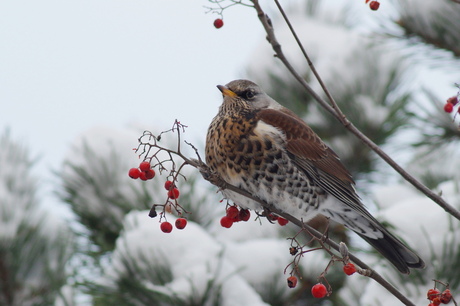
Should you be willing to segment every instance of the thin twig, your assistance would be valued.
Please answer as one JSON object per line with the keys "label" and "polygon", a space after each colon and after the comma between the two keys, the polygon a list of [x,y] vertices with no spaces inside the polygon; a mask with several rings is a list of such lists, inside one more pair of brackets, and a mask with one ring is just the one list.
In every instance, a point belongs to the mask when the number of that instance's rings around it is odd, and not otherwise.
{"label": "thin twig", "polygon": [[[346,128],[356,136],[372,150],[375,152],[388,164],[406,180],[440,206],[448,213],[460,220],[460,211],[456,209],[445,201],[441,196],[431,190],[407,172],[378,146],[343,116],[341,111],[337,112],[338,107],[333,107],[318,95],[294,68],[287,59],[284,54],[279,43],[276,38],[271,20],[269,18],[264,12],[261,7],[258,0],[252,0],[258,16],[267,34],[267,40],[271,45],[276,55],[294,77],[320,105],[340,121],[343,123]],[[304,49],[299,40],[298,43],[303,51]],[[278,5],[280,4],[275,0]]]}
{"label": "thin twig", "polygon": [[345,127],[350,123],[339,107],[317,71],[316,68],[310,58],[302,44],[290,21],[287,16],[284,10],[280,4],[278,0],[275,0],[275,2],[289,28],[302,52],[309,66],[319,83],[321,87],[325,93],[335,111],[339,116],[338,118]]}

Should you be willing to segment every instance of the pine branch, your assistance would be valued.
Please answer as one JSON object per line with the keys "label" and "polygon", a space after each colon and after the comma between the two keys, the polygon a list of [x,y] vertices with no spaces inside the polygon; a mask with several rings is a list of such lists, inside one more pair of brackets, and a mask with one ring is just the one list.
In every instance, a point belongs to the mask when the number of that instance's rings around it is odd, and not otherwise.
{"label": "pine branch", "polygon": [[252,0],[259,19],[263,26],[267,34],[267,40],[271,45],[276,55],[294,77],[317,102],[343,124],[345,128],[351,132],[372,150],[376,153],[388,164],[406,180],[440,206],[447,212],[459,220],[460,220],[460,212],[448,203],[440,196],[431,190],[422,183],[407,172],[378,146],[351,123],[345,116],[337,105],[317,73],[313,65],[298,38],[289,20],[281,6],[277,0],[275,1],[286,22],[290,28],[310,66],[318,79],[330,100],[331,105],[323,99],[317,94],[288,61],[283,52],[280,44],[276,38],[273,26],[271,20],[261,7],[258,0]]}
{"label": "pine branch", "polygon": [[411,38],[412,42],[421,43],[432,46],[436,49],[442,49],[452,53],[456,58],[460,57],[460,50],[458,42],[460,36],[458,32],[460,12],[458,9],[459,0],[443,0],[437,1],[436,5],[432,7],[416,5],[418,3],[405,0],[401,2],[399,9],[400,18],[395,22],[404,32],[403,39]]}

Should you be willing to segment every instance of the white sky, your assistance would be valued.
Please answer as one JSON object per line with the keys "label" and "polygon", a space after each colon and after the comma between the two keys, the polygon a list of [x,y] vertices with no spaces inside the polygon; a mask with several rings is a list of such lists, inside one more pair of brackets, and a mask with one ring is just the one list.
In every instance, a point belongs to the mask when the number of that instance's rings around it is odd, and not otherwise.
{"label": "white sky", "polygon": [[0,6],[0,133],[9,127],[15,140],[20,140],[30,148],[33,156],[41,156],[36,168],[50,179],[50,169],[58,169],[67,150],[76,136],[92,126],[99,125],[122,128],[134,122],[168,129],[176,118],[189,125],[187,139],[204,142],[207,127],[221,102],[221,96],[215,86],[244,76],[244,67],[251,51],[264,36],[253,9],[234,6],[224,12],[224,27],[218,30],[212,25],[217,14],[205,14],[208,1],[173,0],[80,0],[76,1],[48,0],[37,1],[25,0],[21,1],[1,1]]}

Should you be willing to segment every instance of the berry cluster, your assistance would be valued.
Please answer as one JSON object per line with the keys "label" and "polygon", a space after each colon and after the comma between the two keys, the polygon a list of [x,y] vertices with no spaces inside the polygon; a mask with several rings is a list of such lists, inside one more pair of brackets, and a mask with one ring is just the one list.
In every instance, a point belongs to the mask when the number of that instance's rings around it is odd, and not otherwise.
{"label": "berry cluster", "polygon": [[[449,98],[448,98],[445,105],[444,106],[444,111],[448,113],[452,113],[454,108],[458,103],[458,98],[457,96],[453,96]],[[457,110],[457,113],[460,113],[460,106]]]}
{"label": "berry cluster", "polygon": [[[172,231],[173,227],[171,223],[166,221],[165,221],[160,224],[160,229],[165,233],[169,233]],[[175,227],[180,230],[181,230],[185,228],[187,224],[187,220],[184,218],[178,218],[177,220],[176,218]]]}
{"label": "berry cluster", "polygon": [[[323,298],[332,294],[332,288],[326,277],[327,272],[331,266],[333,266],[335,262],[339,261],[343,263],[343,270],[346,275],[351,276],[357,272],[364,275],[362,269],[350,262],[347,245],[341,242],[339,249],[342,257],[332,256],[332,257],[324,271],[320,275],[318,279],[319,283],[313,286],[311,290],[312,294],[315,298]],[[292,266],[291,275],[287,280],[288,286],[290,288],[294,288],[297,283],[297,278],[292,274],[299,274],[299,269],[298,264],[305,253],[325,248],[320,238],[313,237],[310,241],[303,245],[298,241],[296,236],[303,231],[299,231],[297,235],[289,239],[291,240],[291,245],[289,248],[289,252],[294,258],[292,262],[288,264],[284,271],[285,273],[291,265]],[[304,247],[311,245],[312,241],[318,241],[322,247],[320,247],[305,250]]]}
{"label": "berry cluster", "polygon": [[245,209],[243,209],[239,210],[237,206],[229,206],[226,211],[226,215],[225,216],[221,218],[220,223],[222,227],[229,228],[233,225],[233,223],[242,221],[247,222],[250,218],[250,211]]}
{"label": "berry cluster", "polygon": [[[131,168],[128,173],[129,177],[133,179],[137,179],[139,178],[144,181],[152,179],[155,177],[155,172],[152,168],[150,162],[146,161],[140,163],[139,168]],[[180,194],[179,190],[172,181],[169,180],[165,182],[164,187],[167,191],[167,195],[168,199],[175,200],[179,198]],[[173,228],[172,223],[165,221],[160,224],[160,229],[165,233],[170,233]],[[178,218],[175,223],[175,227],[180,230],[184,229],[187,224],[187,220],[184,218]],[[164,205],[166,211],[171,212],[171,208],[170,205]],[[156,216],[156,213],[153,215]]]}
{"label": "berry cluster", "polygon": [[[321,283],[317,283],[319,284],[314,285],[311,290],[312,294],[315,298],[324,298],[325,296],[330,294],[325,285]],[[349,262],[349,263],[345,264],[343,268],[344,273],[350,276],[351,275],[358,271],[357,270],[354,264]],[[287,282],[289,288],[295,288],[297,284],[297,277],[293,276],[289,276],[291,277],[288,277]],[[293,255],[297,254],[298,250],[297,248],[291,246],[290,251],[291,255]],[[431,306],[433,305],[428,305]]]}
{"label": "berry cluster", "polygon": [[146,181],[154,178],[155,176],[155,172],[151,167],[150,162],[146,161],[142,161],[144,162],[141,162],[138,168],[131,168],[128,173],[129,177],[133,178],[131,179],[136,179],[140,178],[141,180]]}
{"label": "berry cluster", "polygon": [[[377,1],[370,1],[369,5],[370,9],[375,11],[379,9],[380,3]],[[370,0],[366,0],[365,3],[367,4],[369,1]]]}
{"label": "berry cluster", "polygon": [[441,293],[439,289],[435,288],[433,289],[429,289],[427,293],[427,297],[430,302],[431,303],[427,306],[434,306],[442,304],[448,304],[453,298],[450,289],[446,289]]}

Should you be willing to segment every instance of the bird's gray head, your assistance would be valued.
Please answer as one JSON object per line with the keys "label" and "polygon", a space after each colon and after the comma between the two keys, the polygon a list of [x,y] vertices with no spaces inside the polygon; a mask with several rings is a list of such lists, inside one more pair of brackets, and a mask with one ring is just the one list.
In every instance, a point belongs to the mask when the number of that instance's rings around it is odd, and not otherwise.
{"label": "bird's gray head", "polygon": [[278,109],[282,107],[264,92],[258,85],[251,81],[242,79],[232,81],[224,86],[218,85],[218,89],[222,92],[224,100],[221,107],[221,111],[258,110],[256,109],[271,108]]}

